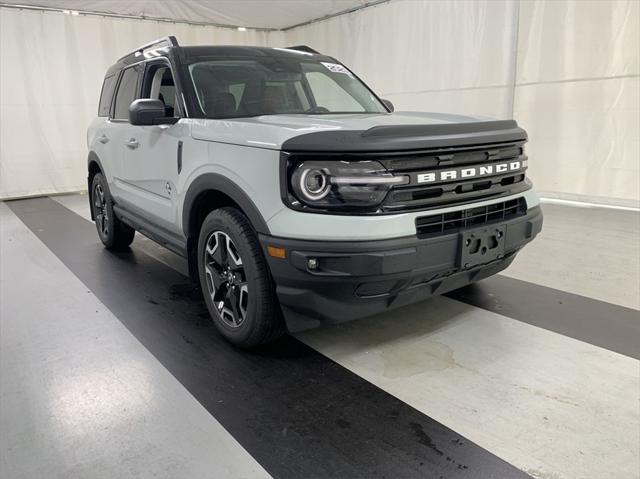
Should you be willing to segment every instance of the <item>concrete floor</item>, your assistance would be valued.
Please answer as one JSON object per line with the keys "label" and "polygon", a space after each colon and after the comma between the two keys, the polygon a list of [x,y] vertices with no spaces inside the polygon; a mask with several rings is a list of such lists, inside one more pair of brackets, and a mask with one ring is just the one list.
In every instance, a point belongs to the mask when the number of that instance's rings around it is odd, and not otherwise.
{"label": "concrete floor", "polygon": [[[109,296],[109,277],[94,271],[92,283],[82,270],[81,257],[76,265],[47,239],[46,227],[26,226],[13,210],[0,203],[0,477],[18,477],[379,477],[388,465],[394,477],[464,477],[515,477],[518,470],[539,478],[640,478],[639,353],[617,354],[614,342],[640,330],[640,214],[613,210],[546,205],[544,231],[502,276],[530,282],[534,309],[540,285],[554,290],[555,297],[577,306],[553,319],[564,325],[563,334],[527,322],[525,314],[514,314],[442,297],[373,318],[307,332],[297,338],[331,363],[315,358],[302,375],[295,371],[310,355],[290,357],[264,353],[239,373],[250,377],[251,409],[238,404],[229,416],[213,396],[237,383],[228,373],[257,358],[246,353],[229,352],[229,361],[208,372],[194,371],[196,359],[212,348],[202,346],[214,333],[196,323],[188,335],[161,336],[137,326],[136,319],[147,314],[140,305],[129,310]],[[132,248],[136,256],[117,267],[126,273],[144,267],[147,259],[184,274],[184,261],[138,234]],[[601,301],[601,327],[612,329],[609,350],[582,335],[580,317],[587,316],[594,299]],[[86,196],[60,196],[55,201],[88,220]],[[273,382],[275,398],[294,399],[290,405],[253,413],[267,402]],[[191,317],[192,302],[182,302],[167,315]],[[96,243],[86,250],[111,265],[123,258],[107,257]],[[446,448],[459,443],[474,445],[456,456]],[[339,394],[323,396],[325,389],[343,383]],[[407,416],[407,436],[393,418]],[[347,371],[352,375],[353,389],[343,389]],[[204,396],[200,389],[204,381],[212,383]],[[71,243],[79,233],[67,231]],[[387,423],[386,410],[396,411]],[[333,416],[327,427],[319,421]],[[371,414],[360,431],[356,426]],[[323,389],[313,389],[324,378]]]}
{"label": "concrete floor", "polygon": [[[29,479],[43,477],[92,478],[143,477],[268,477],[267,473],[138,341],[88,289],[0,202],[0,219],[2,223],[0,317],[2,321],[0,428],[2,449],[1,477]],[[212,454],[208,445],[216,443],[216,454]]]}
{"label": "concrete floor", "polygon": [[545,221],[542,233],[519,254],[514,262],[503,274],[515,278],[631,308],[640,309],[640,288],[638,276],[640,269],[640,214],[622,210],[543,204]]}

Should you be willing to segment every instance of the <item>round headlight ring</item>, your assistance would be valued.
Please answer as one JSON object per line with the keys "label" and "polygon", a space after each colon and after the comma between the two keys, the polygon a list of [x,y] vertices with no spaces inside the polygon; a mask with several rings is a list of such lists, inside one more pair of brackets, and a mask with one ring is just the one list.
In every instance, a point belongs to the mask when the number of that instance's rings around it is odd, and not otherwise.
{"label": "round headlight ring", "polygon": [[330,183],[325,171],[315,168],[309,168],[301,172],[299,183],[300,190],[307,200],[313,201],[317,201],[325,197],[329,193],[330,187]]}

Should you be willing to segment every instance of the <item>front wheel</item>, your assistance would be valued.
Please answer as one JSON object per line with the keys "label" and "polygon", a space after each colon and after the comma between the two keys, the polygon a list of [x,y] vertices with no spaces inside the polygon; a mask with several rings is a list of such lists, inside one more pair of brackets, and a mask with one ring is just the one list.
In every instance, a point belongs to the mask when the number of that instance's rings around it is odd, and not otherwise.
{"label": "front wheel", "polygon": [[235,208],[226,207],[212,211],[204,220],[198,242],[198,268],[201,287],[207,307],[216,327],[223,336],[237,346],[248,348],[274,340],[285,332],[271,276],[256,235],[246,217]]}
{"label": "front wheel", "polygon": [[126,248],[132,243],[135,233],[134,229],[120,221],[114,214],[113,205],[105,178],[101,173],[97,173],[93,178],[91,192],[91,205],[98,235],[107,249],[114,250],[120,250]]}

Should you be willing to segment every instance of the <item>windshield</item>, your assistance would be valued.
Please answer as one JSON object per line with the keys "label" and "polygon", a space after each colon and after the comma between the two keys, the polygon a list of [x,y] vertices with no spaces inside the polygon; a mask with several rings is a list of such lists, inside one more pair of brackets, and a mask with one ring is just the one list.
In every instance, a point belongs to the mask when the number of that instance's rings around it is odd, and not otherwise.
{"label": "windshield", "polygon": [[211,58],[189,64],[188,69],[200,107],[205,116],[211,118],[229,118],[281,114],[375,113],[388,111],[369,89],[341,64],[301,59],[282,58],[274,57]]}

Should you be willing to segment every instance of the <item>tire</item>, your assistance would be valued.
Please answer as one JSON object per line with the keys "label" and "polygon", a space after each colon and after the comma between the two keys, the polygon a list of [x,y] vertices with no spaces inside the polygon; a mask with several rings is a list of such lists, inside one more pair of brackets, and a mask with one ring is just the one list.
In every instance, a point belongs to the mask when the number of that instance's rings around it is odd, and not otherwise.
{"label": "tire", "polygon": [[113,209],[113,203],[106,180],[101,173],[97,173],[93,178],[91,192],[91,206],[98,234],[102,242],[107,249],[117,251],[125,249],[132,243],[135,233],[134,229],[120,221],[115,215]]}
{"label": "tire", "polygon": [[218,331],[229,341],[235,345],[244,348],[251,348],[274,340],[286,332],[272,279],[256,235],[247,218],[237,208],[225,207],[213,211],[206,217],[202,225],[198,241],[197,259],[200,284],[209,313]]}

